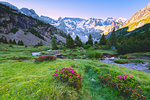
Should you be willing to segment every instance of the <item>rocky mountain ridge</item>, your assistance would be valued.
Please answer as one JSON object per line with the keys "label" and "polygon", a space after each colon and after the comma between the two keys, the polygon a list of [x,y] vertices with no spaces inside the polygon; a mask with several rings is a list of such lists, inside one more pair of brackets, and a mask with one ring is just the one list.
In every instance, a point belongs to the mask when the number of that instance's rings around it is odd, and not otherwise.
{"label": "rocky mountain ridge", "polygon": [[136,29],[137,28],[141,27],[146,24],[150,23],[150,3],[142,9],[137,12],[129,19],[125,25],[120,28],[120,29],[123,28],[128,27],[128,30],[126,31],[132,31]]}
{"label": "rocky mountain ridge", "polygon": [[[94,39],[98,39],[102,36],[100,35],[103,34],[107,35],[107,33],[111,32],[115,26],[116,30],[118,29],[126,23],[127,19],[125,18],[117,18],[109,17],[104,20],[102,19],[91,18],[87,19],[79,18],[68,18],[70,17],[61,18],[61,17],[56,20],[53,19],[49,17],[45,16],[39,16],[33,9],[23,8],[18,11],[21,12],[21,13],[39,20],[43,21],[52,25],[63,31],[68,34],[72,34],[71,35],[74,39],[77,34],[81,39],[83,42],[87,41],[88,38],[87,38],[89,34],[93,34],[92,35]],[[18,8],[14,6],[12,7],[12,5],[8,3],[4,3],[11,7],[17,9],[19,9]]]}
{"label": "rocky mountain ridge", "polygon": [[0,3],[0,37],[5,37],[7,40],[8,42],[11,38],[11,40],[16,40],[17,43],[20,39],[21,40],[23,41],[25,45],[33,45],[31,46],[38,44],[40,42],[44,43],[42,44],[45,45],[51,45],[51,40],[52,38],[56,38],[58,43],[65,43],[65,39],[66,35],[64,32],[49,24],[43,22],[37,19],[27,16],[23,14],[19,11],[15,9],[10,8],[10,7]]}

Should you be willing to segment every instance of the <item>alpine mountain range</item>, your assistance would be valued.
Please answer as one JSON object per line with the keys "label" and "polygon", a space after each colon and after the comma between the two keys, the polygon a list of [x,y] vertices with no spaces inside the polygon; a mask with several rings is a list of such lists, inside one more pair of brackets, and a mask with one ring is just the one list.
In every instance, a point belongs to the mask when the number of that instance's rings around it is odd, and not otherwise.
{"label": "alpine mountain range", "polygon": [[16,10],[21,13],[34,18],[46,22],[44,23],[48,23],[63,31],[67,34],[71,34],[71,35],[74,39],[77,34],[81,39],[84,42],[86,42],[88,38],[88,37],[90,33],[95,41],[101,37],[101,34],[105,34],[106,35],[110,33],[113,29],[114,27],[117,30],[125,24],[126,24],[127,20],[127,19],[122,17],[118,18],[109,17],[105,19],[90,18],[86,19],[80,18],[74,18],[66,17],[64,18],[60,17],[56,20],[49,17],[43,15],[39,16],[33,9],[23,8],[19,9],[15,6],[7,2],[0,2],[2,4],[4,4],[10,7],[11,8]]}

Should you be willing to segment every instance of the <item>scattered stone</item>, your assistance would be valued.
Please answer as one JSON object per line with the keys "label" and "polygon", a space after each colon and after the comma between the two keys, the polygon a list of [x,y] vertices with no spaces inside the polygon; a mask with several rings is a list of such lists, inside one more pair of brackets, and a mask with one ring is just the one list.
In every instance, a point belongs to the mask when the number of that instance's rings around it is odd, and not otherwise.
{"label": "scattered stone", "polygon": [[36,56],[41,55],[41,52],[34,52],[33,51],[32,56]]}
{"label": "scattered stone", "polygon": [[52,51],[52,49],[48,49],[50,50],[46,50],[48,51]]}
{"label": "scattered stone", "polygon": [[96,81],[93,77],[91,80],[91,81],[95,82]]}

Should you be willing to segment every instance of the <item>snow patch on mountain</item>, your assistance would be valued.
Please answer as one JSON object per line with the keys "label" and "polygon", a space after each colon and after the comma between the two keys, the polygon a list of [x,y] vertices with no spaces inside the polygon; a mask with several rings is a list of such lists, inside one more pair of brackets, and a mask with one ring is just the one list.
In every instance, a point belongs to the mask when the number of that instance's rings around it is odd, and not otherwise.
{"label": "snow patch on mountain", "polygon": [[20,10],[15,6],[7,2],[0,1],[0,3],[9,7],[20,12]]}
{"label": "snow patch on mountain", "polygon": [[43,15],[39,17],[39,16],[33,9],[23,8],[19,10],[18,8],[6,2],[0,2],[26,15],[40,20],[50,24],[54,26],[68,34],[72,34],[70,35],[74,38],[77,34],[81,39],[82,41],[86,41],[88,38],[89,34],[91,34],[94,39],[98,39],[100,38],[102,33],[105,34],[106,32],[106,34],[112,31],[114,27],[117,29],[122,26],[127,22],[127,19],[122,17],[118,18],[109,17],[103,20],[103,19],[90,18],[86,19],[80,18],[73,18],[67,17],[63,18],[61,17],[56,20],[53,19],[49,17]]}

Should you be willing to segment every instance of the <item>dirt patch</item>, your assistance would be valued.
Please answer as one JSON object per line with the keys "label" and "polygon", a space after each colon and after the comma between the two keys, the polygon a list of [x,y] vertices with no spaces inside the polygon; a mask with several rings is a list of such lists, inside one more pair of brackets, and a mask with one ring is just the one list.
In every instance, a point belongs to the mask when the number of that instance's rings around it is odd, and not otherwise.
{"label": "dirt patch", "polygon": [[150,59],[150,55],[131,55],[135,57],[130,57],[133,59]]}
{"label": "dirt patch", "polygon": [[118,54],[114,54],[104,53],[101,55],[105,58],[118,57]]}
{"label": "dirt patch", "polygon": [[27,57],[15,57],[17,58],[7,59],[8,60],[26,60],[30,58]]}

